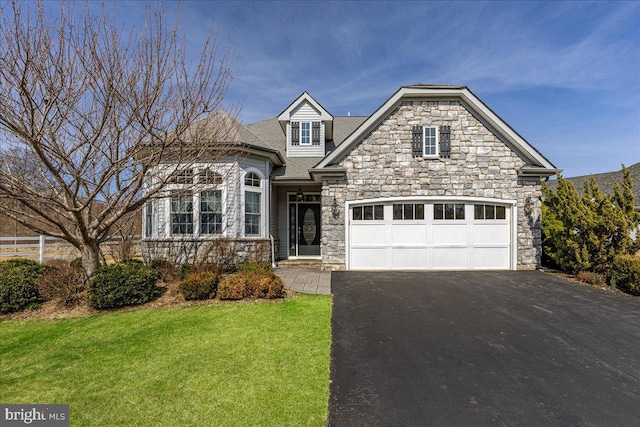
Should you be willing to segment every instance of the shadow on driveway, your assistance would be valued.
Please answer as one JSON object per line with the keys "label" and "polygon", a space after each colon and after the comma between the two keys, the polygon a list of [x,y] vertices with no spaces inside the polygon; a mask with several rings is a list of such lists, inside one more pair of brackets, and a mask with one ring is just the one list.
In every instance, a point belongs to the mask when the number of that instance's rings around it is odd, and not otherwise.
{"label": "shadow on driveway", "polygon": [[640,299],[580,285],[538,272],[334,272],[332,276],[333,295],[331,383],[329,426],[495,425],[640,425]]}

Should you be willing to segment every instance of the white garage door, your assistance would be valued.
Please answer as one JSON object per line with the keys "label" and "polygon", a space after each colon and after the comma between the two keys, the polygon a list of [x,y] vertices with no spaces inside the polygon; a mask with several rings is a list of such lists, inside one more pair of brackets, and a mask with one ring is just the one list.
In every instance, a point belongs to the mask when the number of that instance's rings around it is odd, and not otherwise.
{"label": "white garage door", "polygon": [[408,270],[443,269],[511,269],[512,254],[511,204],[492,201],[396,201],[390,202],[372,202],[350,205],[348,223],[348,268],[352,270],[385,270],[389,269]]}

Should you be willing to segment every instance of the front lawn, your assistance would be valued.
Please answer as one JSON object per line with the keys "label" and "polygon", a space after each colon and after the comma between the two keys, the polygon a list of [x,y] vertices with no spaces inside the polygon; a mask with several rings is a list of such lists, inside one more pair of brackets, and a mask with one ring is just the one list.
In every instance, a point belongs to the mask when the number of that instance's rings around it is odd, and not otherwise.
{"label": "front lawn", "polygon": [[280,425],[325,425],[329,390],[330,325],[331,297],[302,295],[287,301],[163,308],[150,308],[106,313],[83,318],[56,320],[10,321],[0,323],[0,403],[70,403],[71,425],[90,426]]}

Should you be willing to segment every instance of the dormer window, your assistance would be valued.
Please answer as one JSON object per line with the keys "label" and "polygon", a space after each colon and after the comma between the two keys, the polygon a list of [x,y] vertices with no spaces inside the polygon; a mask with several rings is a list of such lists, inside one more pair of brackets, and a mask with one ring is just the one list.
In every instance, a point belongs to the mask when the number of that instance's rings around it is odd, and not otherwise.
{"label": "dormer window", "polygon": [[282,129],[286,136],[286,153],[287,157],[323,157],[326,155],[325,146],[326,142],[332,140],[333,136],[333,117],[318,103],[309,94],[305,92],[285,110],[278,116],[278,120]]}
{"label": "dormer window", "polygon": [[311,124],[308,122],[302,122],[300,123],[301,131],[301,144],[307,144],[307,145],[311,143]]}

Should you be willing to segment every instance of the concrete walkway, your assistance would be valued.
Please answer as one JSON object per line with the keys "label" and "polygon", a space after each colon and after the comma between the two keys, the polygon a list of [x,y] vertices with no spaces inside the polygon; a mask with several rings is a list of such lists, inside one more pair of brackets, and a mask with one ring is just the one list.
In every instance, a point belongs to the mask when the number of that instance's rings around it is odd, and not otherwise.
{"label": "concrete walkway", "polygon": [[275,270],[276,274],[282,278],[285,284],[286,289],[301,293],[331,295],[331,271],[323,271],[318,268],[310,267],[298,267],[288,266],[286,267],[277,267]]}

